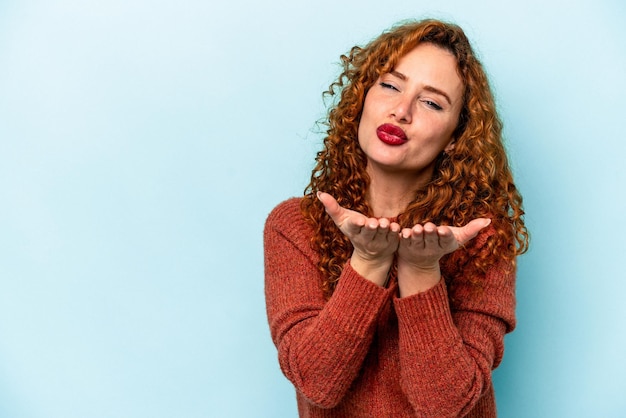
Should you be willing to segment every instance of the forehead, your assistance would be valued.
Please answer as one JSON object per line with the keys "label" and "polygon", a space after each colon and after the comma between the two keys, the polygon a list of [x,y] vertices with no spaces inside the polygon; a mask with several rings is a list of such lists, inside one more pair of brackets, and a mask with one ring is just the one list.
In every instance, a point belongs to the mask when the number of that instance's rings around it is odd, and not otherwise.
{"label": "forehead", "polygon": [[421,43],[401,57],[396,64],[394,69],[399,70],[402,68],[412,71],[421,71],[436,70],[447,75],[455,75],[460,79],[457,69],[458,67],[456,57],[448,50],[430,43]]}
{"label": "forehead", "polygon": [[463,87],[463,82],[458,72],[458,65],[455,56],[449,51],[443,48],[430,43],[422,43],[417,46],[399,59],[393,70],[404,74],[408,80],[447,88],[450,92],[457,91],[461,94]]}

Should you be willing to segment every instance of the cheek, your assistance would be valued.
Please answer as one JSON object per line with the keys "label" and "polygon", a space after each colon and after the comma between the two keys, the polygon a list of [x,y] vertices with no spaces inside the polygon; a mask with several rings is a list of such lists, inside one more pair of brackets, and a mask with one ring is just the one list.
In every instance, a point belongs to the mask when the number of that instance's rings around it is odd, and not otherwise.
{"label": "cheek", "polygon": [[357,130],[357,137],[360,144],[363,137],[368,132],[372,129],[372,125],[374,122],[372,115],[372,106],[368,103],[367,96],[361,113],[361,115]]}
{"label": "cheek", "polygon": [[372,105],[369,94],[365,97],[361,113],[361,118],[360,123],[367,122],[367,121],[371,116],[373,112],[372,111]]}
{"label": "cheek", "polygon": [[415,127],[415,131],[418,137],[421,136],[426,139],[435,146],[439,146],[440,142],[447,144],[451,138],[455,128],[453,124],[451,124],[447,118],[442,118],[435,115],[434,116],[420,119]]}
{"label": "cheek", "polygon": [[442,120],[440,120],[438,125],[439,135],[442,139],[449,140],[451,139],[453,134],[455,131],[458,124],[458,118],[453,115],[449,115],[449,116]]}
{"label": "cheek", "polygon": [[362,141],[363,133],[362,124],[359,124],[357,131],[357,143],[361,148],[362,146]]}

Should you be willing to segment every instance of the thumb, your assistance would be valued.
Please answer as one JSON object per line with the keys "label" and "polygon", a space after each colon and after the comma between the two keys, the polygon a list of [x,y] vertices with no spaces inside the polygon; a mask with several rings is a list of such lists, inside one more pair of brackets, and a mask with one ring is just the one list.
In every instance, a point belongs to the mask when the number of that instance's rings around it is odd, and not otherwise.
{"label": "thumb", "polygon": [[334,197],[329,194],[324,192],[318,191],[316,195],[320,201],[323,205],[326,211],[332,219],[338,218],[341,213],[341,207],[338,203]]}
{"label": "thumb", "polygon": [[478,218],[471,221],[463,227],[462,227],[458,236],[457,235],[457,240],[459,244],[463,245],[475,237],[480,231],[486,227],[491,224],[491,219],[487,218]]}

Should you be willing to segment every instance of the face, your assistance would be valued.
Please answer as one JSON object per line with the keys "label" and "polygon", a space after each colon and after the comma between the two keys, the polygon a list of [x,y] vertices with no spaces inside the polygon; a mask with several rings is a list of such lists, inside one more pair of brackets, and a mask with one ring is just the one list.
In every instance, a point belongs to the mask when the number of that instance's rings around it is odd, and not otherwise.
{"label": "face", "polygon": [[401,58],[392,72],[382,75],[367,93],[358,130],[358,141],[368,160],[367,170],[370,177],[385,173],[393,173],[409,176],[421,185],[426,184],[432,176],[436,158],[444,149],[451,149],[453,140],[452,135],[457,125],[462,105],[463,83],[457,72],[457,63],[455,57],[448,51],[429,43],[423,43]]}

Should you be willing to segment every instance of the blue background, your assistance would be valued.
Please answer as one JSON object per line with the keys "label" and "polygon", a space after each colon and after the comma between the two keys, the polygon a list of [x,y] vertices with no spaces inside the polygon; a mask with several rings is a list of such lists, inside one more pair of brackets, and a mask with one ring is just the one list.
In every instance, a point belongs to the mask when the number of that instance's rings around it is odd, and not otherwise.
{"label": "blue background", "polygon": [[504,364],[494,373],[501,417],[626,417],[626,287],[622,263],[625,253],[625,190],[626,4],[620,0],[543,2],[457,1],[321,1],[209,2],[197,0],[0,1],[0,418],[124,417],[296,417],[293,389],[280,373],[266,323],[263,290],[262,227],[271,208],[285,198],[303,193],[320,139],[314,122],[324,114],[321,93],[338,73],[337,58],[355,44],[363,44],[400,19],[434,17],[453,20],[465,28],[491,76],[517,181],[523,194],[533,240],[531,251],[520,259],[518,283],[518,329],[508,337]]}

